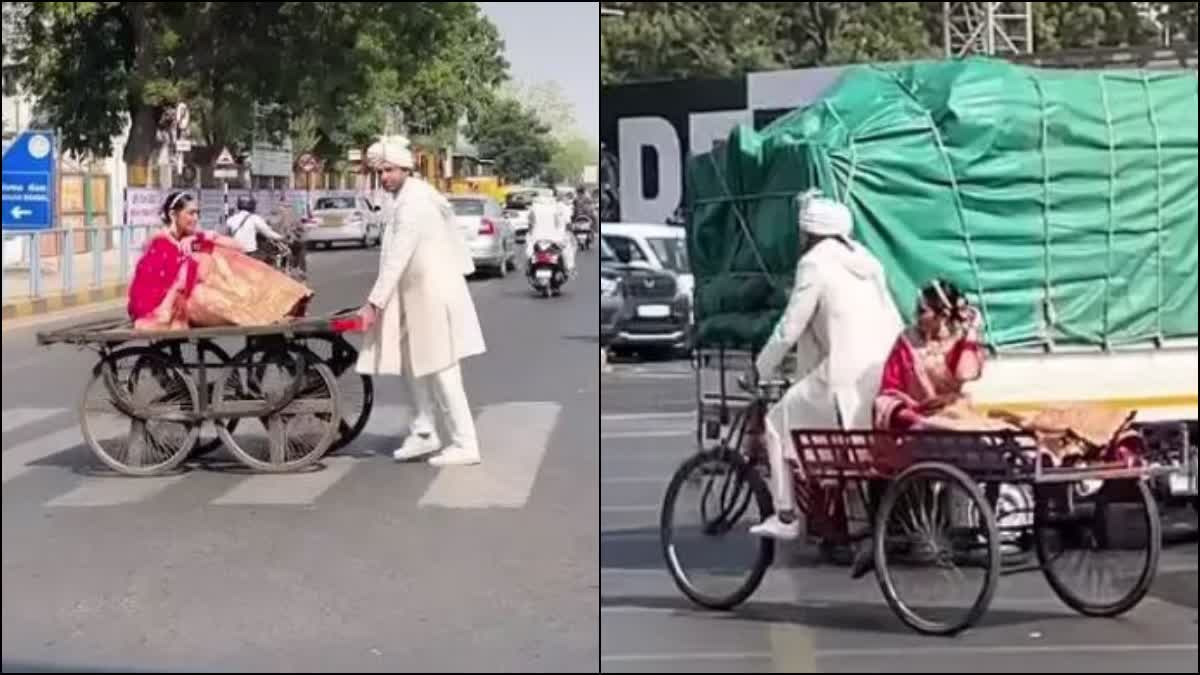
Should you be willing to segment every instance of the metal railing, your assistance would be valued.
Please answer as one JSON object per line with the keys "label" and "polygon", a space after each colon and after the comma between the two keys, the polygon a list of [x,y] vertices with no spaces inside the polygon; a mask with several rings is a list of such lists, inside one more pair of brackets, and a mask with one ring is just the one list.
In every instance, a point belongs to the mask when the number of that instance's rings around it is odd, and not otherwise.
{"label": "metal railing", "polygon": [[32,231],[3,230],[3,289],[4,302],[35,299],[128,282],[146,239],[159,225],[120,225]]}

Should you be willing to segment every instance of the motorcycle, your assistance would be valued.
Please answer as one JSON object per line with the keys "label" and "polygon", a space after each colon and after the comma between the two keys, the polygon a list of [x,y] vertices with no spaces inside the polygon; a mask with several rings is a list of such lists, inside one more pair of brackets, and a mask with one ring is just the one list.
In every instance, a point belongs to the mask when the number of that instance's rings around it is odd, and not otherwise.
{"label": "motorcycle", "polygon": [[595,236],[592,219],[583,215],[575,217],[571,224],[571,230],[575,238],[580,250],[587,250],[592,246]]}
{"label": "motorcycle", "polygon": [[566,273],[563,260],[561,247],[557,243],[547,240],[540,240],[534,243],[533,254],[527,267],[527,279],[534,290],[540,293],[543,297],[548,298],[552,295],[559,295],[561,287],[566,282]]}

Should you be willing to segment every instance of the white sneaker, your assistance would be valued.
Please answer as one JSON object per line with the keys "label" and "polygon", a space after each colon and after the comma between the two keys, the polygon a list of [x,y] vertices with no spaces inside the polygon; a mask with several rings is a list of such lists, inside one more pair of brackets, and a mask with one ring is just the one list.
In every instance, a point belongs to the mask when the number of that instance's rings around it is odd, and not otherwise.
{"label": "white sneaker", "polygon": [[412,433],[408,437],[400,449],[394,451],[393,458],[398,461],[407,461],[438,452],[441,447],[440,440],[435,433],[424,434]]}
{"label": "white sneaker", "polygon": [[460,446],[448,446],[445,450],[429,459],[428,463],[433,466],[458,466],[477,465],[481,463],[481,458],[478,450],[469,450]]}
{"label": "white sneaker", "polygon": [[750,528],[750,533],[755,536],[780,540],[795,540],[800,534],[800,526],[798,518],[790,523],[785,523],[781,521],[777,515],[772,515],[765,521]]}

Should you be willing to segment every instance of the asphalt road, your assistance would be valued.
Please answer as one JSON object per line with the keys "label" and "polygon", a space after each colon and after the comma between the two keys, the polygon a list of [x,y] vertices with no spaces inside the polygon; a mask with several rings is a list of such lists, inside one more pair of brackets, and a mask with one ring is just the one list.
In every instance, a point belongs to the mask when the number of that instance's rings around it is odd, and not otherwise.
{"label": "asphalt road", "polygon": [[[890,612],[872,575],[852,582],[846,568],[821,561],[802,543],[777,551],[776,563],[755,595],[734,612],[722,614],[699,610],[678,591],[665,569],[658,536],[658,519],[663,495],[673,469],[694,450],[694,381],[687,363],[677,362],[616,364],[602,377],[601,458],[601,659],[603,672],[1038,672],[1197,672],[1197,548],[1194,529],[1163,551],[1158,577],[1150,595],[1131,613],[1117,620],[1087,619],[1076,615],[1055,597],[1041,575],[1035,572],[1003,578],[982,624],[954,639],[924,638],[913,633]],[[1171,512],[1170,522],[1195,527],[1191,514]]]}
{"label": "asphalt road", "polygon": [[[397,379],[376,380],[376,409],[362,438],[311,474],[262,477],[213,463],[167,478],[138,479],[97,475],[97,460],[83,447],[74,409],[95,356],[69,347],[38,348],[34,331],[103,316],[105,312],[3,327],[3,669],[331,671],[594,671],[599,658],[598,473],[597,264],[593,253],[579,259],[579,275],[560,299],[535,299],[520,274],[470,283],[490,351],[464,364],[465,385],[479,426],[484,465],[440,470],[390,460],[412,414],[406,386]],[[311,284],[317,291],[314,313],[360,305],[375,278],[377,251],[337,250],[310,253]]]}

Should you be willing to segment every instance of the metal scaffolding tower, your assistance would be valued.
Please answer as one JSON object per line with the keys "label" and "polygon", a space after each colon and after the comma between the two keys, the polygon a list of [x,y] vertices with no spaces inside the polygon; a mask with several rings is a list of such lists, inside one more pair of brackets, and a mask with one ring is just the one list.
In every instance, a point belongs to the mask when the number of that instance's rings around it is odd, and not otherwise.
{"label": "metal scaffolding tower", "polygon": [[1033,25],[1033,2],[943,2],[943,26],[946,57],[957,58],[976,54],[989,55],[1028,55],[1034,52]]}

